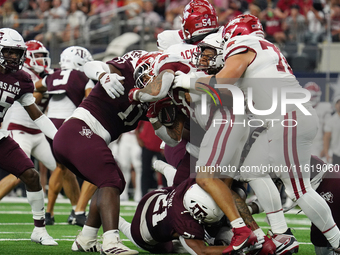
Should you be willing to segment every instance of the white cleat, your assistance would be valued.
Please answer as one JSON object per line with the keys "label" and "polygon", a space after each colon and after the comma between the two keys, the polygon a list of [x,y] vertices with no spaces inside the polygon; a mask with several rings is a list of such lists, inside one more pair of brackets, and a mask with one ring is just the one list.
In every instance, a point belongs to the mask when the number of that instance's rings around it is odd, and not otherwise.
{"label": "white cleat", "polygon": [[38,243],[42,245],[51,246],[55,246],[59,244],[47,233],[47,231],[45,227],[35,227],[31,235],[31,241],[34,242]]}
{"label": "white cleat", "polygon": [[117,240],[113,240],[107,244],[105,248],[102,245],[101,254],[102,255],[110,255],[114,254],[125,255],[134,255],[139,253],[138,251],[134,250],[131,249],[125,246],[119,238],[115,239]]}
{"label": "white cleat", "polygon": [[83,236],[82,232],[80,231],[73,244],[72,245],[72,251],[89,252],[100,252],[101,248],[101,243],[98,242],[96,237],[95,239]]}

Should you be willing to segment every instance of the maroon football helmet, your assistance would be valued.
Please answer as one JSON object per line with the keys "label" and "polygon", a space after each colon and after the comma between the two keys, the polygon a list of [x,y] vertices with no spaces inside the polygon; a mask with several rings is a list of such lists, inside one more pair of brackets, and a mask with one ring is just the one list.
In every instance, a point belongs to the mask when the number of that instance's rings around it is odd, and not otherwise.
{"label": "maroon football helmet", "polygon": [[222,36],[224,39],[226,41],[236,36],[243,35],[253,35],[264,38],[264,33],[262,25],[260,21],[257,17],[250,14],[242,14],[229,21],[225,26],[222,33]]}
{"label": "maroon football helmet", "polygon": [[195,37],[198,37],[206,35],[218,29],[218,18],[216,12],[214,8],[208,1],[204,0],[191,0],[185,7],[183,12],[182,27],[183,35],[186,40],[192,40],[197,41],[201,39],[195,40]]}

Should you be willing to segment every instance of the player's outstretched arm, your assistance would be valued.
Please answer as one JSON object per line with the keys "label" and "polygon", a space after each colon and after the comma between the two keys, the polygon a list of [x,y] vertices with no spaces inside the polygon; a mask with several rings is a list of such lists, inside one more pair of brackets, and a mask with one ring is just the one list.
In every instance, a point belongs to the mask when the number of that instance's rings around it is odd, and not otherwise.
{"label": "player's outstretched arm", "polygon": [[169,69],[165,70],[164,70],[158,75],[157,75],[153,81],[142,89],[135,88],[135,89],[130,90],[129,95],[129,99],[132,103],[133,101],[140,102],[152,102],[157,101],[165,97],[170,89],[173,83],[175,77],[173,71]]}
{"label": "player's outstretched arm", "polygon": [[56,127],[54,125],[50,119],[44,114],[43,114],[35,103],[32,104],[27,106],[24,106],[25,109],[31,118],[44,134],[51,139],[53,139],[57,131]]}
{"label": "player's outstretched arm", "polygon": [[201,255],[205,254],[214,255],[218,255],[222,254],[222,253],[227,246],[206,246],[204,241],[203,240],[193,239],[183,238],[185,237],[180,236],[179,239],[184,248],[192,255]]}

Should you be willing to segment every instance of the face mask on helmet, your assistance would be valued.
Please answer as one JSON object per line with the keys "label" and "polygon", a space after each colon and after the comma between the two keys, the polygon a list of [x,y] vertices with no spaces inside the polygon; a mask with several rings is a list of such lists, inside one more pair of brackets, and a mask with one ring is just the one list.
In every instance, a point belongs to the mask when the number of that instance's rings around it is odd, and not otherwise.
{"label": "face mask on helmet", "polygon": [[210,195],[201,188],[198,184],[194,184],[187,190],[184,196],[183,202],[184,206],[189,212],[192,217],[197,220],[201,223],[211,224],[219,221],[224,215],[221,209],[217,205]]}
{"label": "face mask on helmet", "polygon": [[60,58],[60,62],[59,62],[61,69],[66,70],[64,69],[69,69],[78,70],[83,72],[83,67],[85,63],[89,61],[93,61],[92,55],[91,54],[88,50],[83,47],[77,46],[72,46],[67,48],[61,53]]}
{"label": "face mask on helmet", "polygon": [[51,60],[49,56],[49,52],[44,46],[41,42],[33,40],[26,42],[25,44],[27,47],[25,64],[24,65],[26,68],[33,69],[35,72],[40,73],[44,71],[48,71],[49,68],[50,70],[50,66]]}
{"label": "face mask on helmet", "polygon": [[144,55],[137,61],[136,66],[133,77],[134,77],[135,83],[135,87],[139,88],[143,88],[149,84],[153,81],[155,75],[154,71],[154,67],[156,59],[156,57],[162,54],[163,53],[157,52],[151,52]]}
{"label": "face mask on helmet", "polygon": [[16,31],[12,29],[8,28],[2,28],[0,31],[0,66],[7,72],[13,72],[17,71],[22,68],[25,60],[25,56],[26,48],[24,41],[21,35]]}
{"label": "face mask on helmet", "polygon": [[222,33],[222,36],[225,42],[232,38],[236,36],[243,35],[250,35],[257,36],[263,38],[264,38],[264,33],[262,25],[260,21],[257,17],[250,14],[242,14],[229,21],[225,26]]}
{"label": "face mask on helmet", "polygon": [[202,40],[206,35],[215,31],[218,29],[218,18],[216,14],[214,7],[208,2],[203,0],[199,1],[191,0],[185,7],[183,12],[182,25],[181,23],[183,35],[187,43],[193,43],[197,41]]}
{"label": "face mask on helmet", "polygon": [[311,97],[310,101],[313,107],[314,107],[320,102],[321,98],[322,92],[319,86],[314,82],[309,82],[305,84],[304,88],[310,91],[311,95]]}
{"label": "face mask on helmet", "polygon": [[202,70],[210,74],[215,74],[219,72],[223,68],[224,64],[222,48],[221,46],[222,38],[220,33],[213,33],[215,34],[208,35],[203,41],[198,44],[199,50],[198,52],[194,52],[192,56],[192,62],[198,70]]}

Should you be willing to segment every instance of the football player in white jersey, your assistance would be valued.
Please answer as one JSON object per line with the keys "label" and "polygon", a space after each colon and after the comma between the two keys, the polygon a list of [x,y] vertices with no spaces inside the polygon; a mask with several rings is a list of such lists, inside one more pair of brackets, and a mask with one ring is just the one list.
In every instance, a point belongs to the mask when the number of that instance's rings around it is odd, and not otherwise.
{"label": "football player in white jersey", "polygon": [[[11,136],[20,146],[27,155],[29,157],[33,156],[45,165],[48,169],[53,171],[56,167],[56,163],[45,135],[41,132],[39,128],[29,116],[20,103],[14,102],[7,112],[4,121],[5,125],[1,127],[11,131]],[[30,75],[33,82],[34,83],[43,77],[40,76],[41,73],[47,73],[51,71],[49,53],[42,43],[34,40],[32,40],[25,43],[27,48],[26,55],[26,59],[22,69]],[[21,180],[12,174],[7,176],[0,181],[0,200],[19,184]],[[34,96],[39,95],[38,99],[36,99],[36,102],[42,112],[44,112],[48,101],[48,96],[41,97],[38,93],[34,93]],[[42,179],[43,174],[48,174],[40,172],[42,185],[44,185]]]}
{"label": "football player in white jersey", "polygon": [[182,26],[182,30],[166,30],[161,33],[157,35],[157,45],[159,50],[168,53],[178,52],[184,59],[191,59],[191,56],[194,51],[198,51],[196,45],[207,35],[211,33],[217,32],[219,28],[218,23],[218,18],[215,10],[213,6],[206,0],[191,0],[184,8],[181,26]]}
{"label": "football player in white jersey", "polygon": [[311,95],[311,99],[310,101],[313,107],[316,111],[319,118],[319,128],[316,136],[313,141],[312,150],[312,155],[314,155],[326,161],[325,156],[323,149],[323,142],[324,128],[326,121],[327,123],[328,118],[330,118],[332,113],[332,107],[331,103],[327,102],[321,102],[321,98],[322,92],[319,86],[319,85],[314,82],[309,82],[304,85],[304,88],[308,89],[310,91]]}
{"label": "football player in white jersey", "polygon": [[[197,71],[188,60],[184,60],[179,54],[163,54],[154,61],[153,71],[148,71],[144,73],[143,80],[147,74],[153,73],[158,74],[154,81],[141,90],[135,89],[130,90],[130,99],[137,101],[157,101],[149,109],[148,116],[155,129],[157,135],[170,146],[176,146],[181,138],[183,125],[179,123],[175,123],[173,128],[167,129],[161,124],[156,116],[162,101],[158,99],[162,99],[169,92],[170,97],[174,100],[175,104],[189,117],[201,126],[206,132],[201,143],[200,150],[196,167],[201,169],[208,165],[228,166],[231,165],[237,167],[239,163],[242,150],[249,132],[248,127],[233,127],[230,125],[216,126],[212,124],[211,119],[228,119],[228,123],[235,122],[243,122],[245,116],[236,116],[225,106],[217,106],[207,110],[210,114],[201,113],[201,104],[199,95],[190,95],[193,100],[189,103],[183,90],[169,90],[173,83],[175,71],[180,71],[188,73]],[[232,181],[232,175],[206,175],[206,169],[197,173],[196,182],[211,195],[230,220],[233,228],[234,237],[230,245],[223,252],[227,254],[240,250],[256,241],[256,237],[252,231],[246,227],[234,203],[229,186]],[[221,61],[207,52],[204,56],[203,60],[207,63],[214,62],[221,66]],[[211,42],[222,37],[216,33],[206,37],[203,41],[212,36]],[[222,53],[217,57],[222,59]],[[201,71],[200,74],[205,76],[205,73]],[[221,197],[219,194],[225,194]]]}
{"label": "football player in white jersey", "polygon": [[[318,116],[309,102],[310,96],[309,92],[301,87],[293,74],[291,69],[281,52],[272,44],[263,38],[264,34],[260,21],[253,15],[239,15],[225,26],[223,33],[225,67],[215,76],[199,81],[208,83],[212,77],[214,84],[222,83],[219,79],[223,79],[223,84],[229,84],[228,89],[220,88],[220,92],[229,94],[240,92],[238,96],[233,95],[233,99],[243,107],[244,98],[242,92],[247,96],[247,107],[267,128],[256,140],[243,164],[242,169],[251,171],[241,171],[242,178],[249,183],[257,195],[262,206],[267,214],[272,230],[276,234],[286,233],[288,237],[292,235],[285,222],[279,194],[268,174],[268,169],[273,171],[283,181],[288,195],[297,203],[307,216],[323,233],[333,248],[335,252],[339,252],[340,232],[332,217],[330,209],[325,201],[310,186],[310,159],[312,142],[317,133],[318,125]],[[243,110],[234,106],[234,111]],[[296,241],[292,240],[292,246],[296,245]],[[263,166],[268,166],[266,170]]]}
{"label": "football player in white jersey", "polygon": [[[53,139],[57,131],[53,124],[41,111],[35,103],[35,98],[33,97],[34,85],[29,74],[21,70],[25,60],[25,53],[27,48],[21,35],[15,30],[8,28],[1,28],[0,32],[0,88],[1,98],[0,102],[1,108],[0,121],[2,122],[8,108],[16,101],[21,104],[35,123],[46,136]],[[45,226],[44,194],[41,185],[38,172],[34,169],[34,165],[32,161],[13,139],[9,136],[9,132],[5,130],[0,130],[0,156],[0,167],[4,170],[18,177],[25,183],[27,191],[27,198],[31,206],[32,210],[35,227],[31,236],[31,240],[42,245],[58,245],[47,232]]]}

